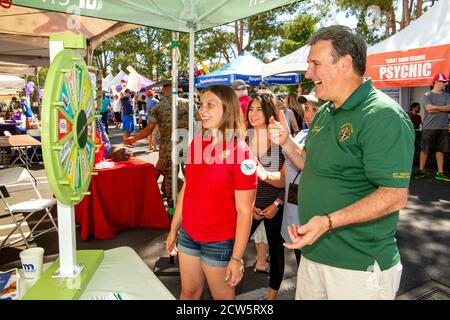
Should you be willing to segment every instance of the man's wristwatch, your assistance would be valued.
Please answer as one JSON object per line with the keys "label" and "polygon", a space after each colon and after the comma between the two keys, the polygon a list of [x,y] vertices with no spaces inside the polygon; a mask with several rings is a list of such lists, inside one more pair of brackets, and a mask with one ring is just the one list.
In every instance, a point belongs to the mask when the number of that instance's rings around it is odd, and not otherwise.
{"label": "man's wristwatch", "polygon": [[272,203],[278,208],[279,208],[282,204],[283,203],[276,200]]}

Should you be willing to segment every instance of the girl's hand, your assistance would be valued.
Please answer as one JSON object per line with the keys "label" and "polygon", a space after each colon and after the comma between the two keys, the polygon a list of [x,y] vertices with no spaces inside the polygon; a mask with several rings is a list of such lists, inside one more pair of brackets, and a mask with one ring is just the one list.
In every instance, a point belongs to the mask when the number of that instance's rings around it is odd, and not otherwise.
{"label": "girl's hand", "polygon": [[262,211],[258,208],[254,207],[253,210],[252,215],[253,213],[253,218],[257,220],[260,220],[264,218],[264,214],[262,214]]}
{"label": "girl's hand", "polygon": [[177,251],[176,244],[178,236],[178,232],[177,231],[173,231],[171,230],[168,235],[167,239],[166,240],[166,249],[169,254],[169,255],[173,256],[177,255],[178,249]]}
{"label": "girl's hand", "polygon": [[244,265],[240,262],[234,259],[231,259],[227,267],[226,276],[225,280],[229,286],[234,287],[241,281],[244,273]]}
{"label": "girl's hand", "polygon": [[277,207],[273,204],[271,204],[262,211],[262,214],[263,212],[265,218],[270,219],[271,219],[275,216],[278,211],[278,207]]}

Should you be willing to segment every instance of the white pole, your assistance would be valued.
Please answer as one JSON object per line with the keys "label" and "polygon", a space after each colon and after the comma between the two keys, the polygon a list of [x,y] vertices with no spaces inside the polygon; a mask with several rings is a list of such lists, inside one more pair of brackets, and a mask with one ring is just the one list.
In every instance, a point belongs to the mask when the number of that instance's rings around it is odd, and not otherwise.
{"label": "white pole", "polygon": [[194,54],[195,44],[195,35],[193,25],[191,25],[189,32],[189,89],[189,117],[188,115],[189,123],[189,144],[193,138],[194,116],[194,68],[195,58]]}
{"label": "white pole", "polygon": [[76,276],[78,272],[76,254],[75,218],[75,213],[74,206],[62,204],[61,202],[57,201],[58,229],[60,261],[59,277],[72,277]]}
{"label": "white pole", "polygon": [[178,32],[172,32],[172,92],[172,155],[171,153],[172,161],[172,191],[173,209],[176,205],[177,191],[178,173],[177,156],[175,152],[176,150],[175,146],[178,140],[177,129],[178,125],[177,120],[177,115],[178,107],[177,109],[178,91],[178,59],[179,55],[178,48],[179,43],[178,42],[179,36]]}

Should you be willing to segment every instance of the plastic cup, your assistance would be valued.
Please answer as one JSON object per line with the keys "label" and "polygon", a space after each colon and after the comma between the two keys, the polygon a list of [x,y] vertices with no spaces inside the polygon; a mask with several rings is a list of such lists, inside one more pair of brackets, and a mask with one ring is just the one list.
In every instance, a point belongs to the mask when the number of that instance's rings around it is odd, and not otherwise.
{"label": "plastic cup", "polygon": [[20,252],[20,257],[25,278],[30,279],[38,279],[42,275],[44,250],[42,247],[35,247],[33,248],[29,248],[24,250]]}

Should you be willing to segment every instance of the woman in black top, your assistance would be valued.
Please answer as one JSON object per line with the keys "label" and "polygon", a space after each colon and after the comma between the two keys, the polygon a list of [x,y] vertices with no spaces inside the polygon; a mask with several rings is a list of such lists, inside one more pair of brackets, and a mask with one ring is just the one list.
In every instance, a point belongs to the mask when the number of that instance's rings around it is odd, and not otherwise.
{"label": "woman in black top", "polygon": [[[269,300],[276,299],[277,295],[284,273],[284,254],[283,239],[280,234],[283,210],[284,188],[277,188],[272,186],[265,182],[259,180],[258,185],[252,225],[251,234],[254,232],[263,219],[269,245],[270,263],[270,282],[267,299]],[[259,94],[251,99],[247,113],[247,118],[249,122],[249,144],[250,148],[266,171],[279,171],[284,163],[284,157],[281,149],[278,145],[271,142],[269,133],[267,128],[271,117],[278,121],[278,117],[276,111],[274,98],[267,94]]]}

